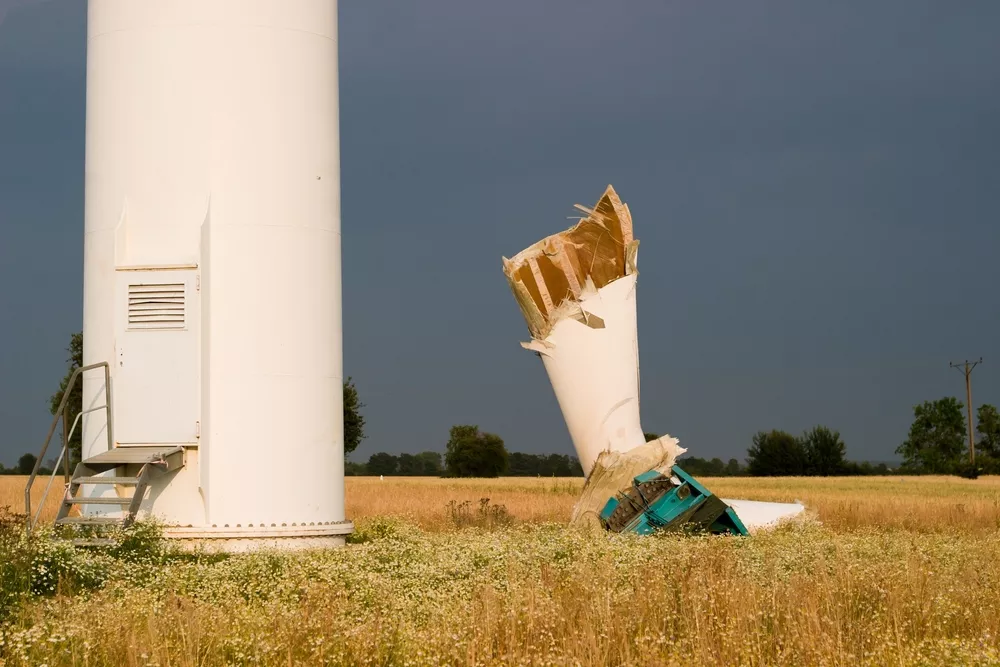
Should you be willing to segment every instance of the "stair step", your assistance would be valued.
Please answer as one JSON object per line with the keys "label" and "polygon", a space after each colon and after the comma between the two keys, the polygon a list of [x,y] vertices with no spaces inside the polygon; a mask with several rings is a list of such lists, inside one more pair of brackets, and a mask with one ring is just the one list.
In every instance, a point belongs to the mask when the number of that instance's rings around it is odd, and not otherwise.
{"label": "stair step", "polygon": [[124,520],[120,518],[98,517],[90,517],[66,517],[56,520],[56,525],[88,525],[92,526],[107,525],[121,525]]}
{"label": "stair step", "polygon": [[91,547],[89,546],[101,547],[116,546],[116,541],[109,538],[79,538],[71,540],[71,544],[78,547]]}
{"label": "stair step", "polygon": [[105,505],[127,505],[132,502],[132,498],[112,497],[74,497],[65,499],[64,502],[70,504],[82,504]]}
{"label": "stair step", "polygon": [[90,484],[113,485],[136,485],[139,481],[137,477],[114,477],[92,476],[83,476],[85,477],[74,478],[71,483],[78,484]]}
{"label": "stair step", "polygon": [[92,470],[98,472],[112,469],[120,466],[134,464],[142,465],[147,463],[164,462],[167,470],[172,470],[183,465],[183,447],[177,446],[119,446],[84,460],[83,465]]}

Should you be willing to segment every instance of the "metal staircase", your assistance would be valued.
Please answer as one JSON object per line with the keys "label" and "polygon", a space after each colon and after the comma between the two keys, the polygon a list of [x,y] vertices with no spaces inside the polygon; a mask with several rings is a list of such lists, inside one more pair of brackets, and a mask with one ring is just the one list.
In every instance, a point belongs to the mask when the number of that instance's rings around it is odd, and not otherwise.
{"label": "metal staircase", "polygon": [[[109,365],[106,361],[76,369],[68,383],[44,444],[25,488],[26,527],[29,533],[37,524],[49,490],[62,463],[66,488],[55,522],[56,527],[90,528],[96,537],[74,539],[73,543],[79,546],[112,544],[112,540],[100,537],[102,529],[130,526],[135,520],[150,481],[154,476],[171,472],[184,466],[184,447],[173,445],[116,447],[113,438],[112,396]],[[77,464],[72,475],[69,474],[69,443],[83,415],[97,410],[106,410],[108,450],[88,458]],[[68,430],[68,398],[78,379],[85,372],[103,367],[105,383],[105,404],[87,409],[78,414]],[[36,511],[32,512],[31,490],[60,419],[62,423],[62,447]],[[118,516],[111,516],[107,513],[92,515],[70,514],[82,506],[115,506],[121,508]],[[119,495],[119,488],[133,486],[133,493],[128,496]],[[101,487],[113,486],[114,496],[99,492]]]}
{"label": "metal staircase", "polygon": [[[85,526],[99,529],[116,526],[127,527],[134,522],[150,480],[155,475],[173,471],[184,465],[184,449],[178,446],[144,446],[140,447],[119,447],[87,459],[77,465],[71,480],[66,489],[62,504],[55,520],[57,526]],[[93,516],[69,516],[76,506],[110,505],[122,508],[120,518],[110,517],[105,514]],[[91,494],[78,496],[79,490],[103,486],[115,486],[115,496]],[[98,473],[112,471],[119,472],[130,467],[139,469],[135,476],[103,476]],[[118,487],[135,487],[130,497],[118,495]],[[78,544],[103,544],[105,540],[73,540]]]}

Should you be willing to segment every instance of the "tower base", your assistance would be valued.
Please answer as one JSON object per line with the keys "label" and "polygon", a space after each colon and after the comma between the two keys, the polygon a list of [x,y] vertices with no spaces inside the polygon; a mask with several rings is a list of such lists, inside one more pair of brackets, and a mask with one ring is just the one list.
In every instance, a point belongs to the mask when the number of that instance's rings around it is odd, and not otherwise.
{"label": "tower base", "polygon": [[243,553],[261,550],[299,551],[303,550],[337,548],[345,546],[347,536],[355,530],[351,521],[342,521],[316,525],[241,527],[175,527],[168,526],[163,528],[163,536],[184,550],[229,553]]}

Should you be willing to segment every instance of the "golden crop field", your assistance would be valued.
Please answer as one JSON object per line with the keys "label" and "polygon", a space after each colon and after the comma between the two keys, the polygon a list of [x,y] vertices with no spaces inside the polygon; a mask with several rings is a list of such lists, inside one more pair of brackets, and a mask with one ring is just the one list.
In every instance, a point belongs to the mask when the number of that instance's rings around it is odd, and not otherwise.
{"label": "golden crop field", "polygon": [[[119,551],[117,555],[78,552],[57,543],[46,543],[35,573],[39,593],[10,606],[0,633],[0,665],[420,665],[424,664],[737,665],[1000,665],[1000,478],[888,477],[880,478],[702,478],[719,496],[806,503],[811,519],[749,537],[617,536],[579,532],[565,524],[583,480],[551,479],[448,480],[423,478],[347,478],[347,512],[359,528],[351,546],[341,550],[228,557],[177,555],[155,548]],[[22,507],[23,478],[0,478],[0,506]]]}
{"label": "golden crop field", "polygon": [[[941,531],[995,532],[1000,529],[1000,477],[986,477],[975,480],[941,476],[922,477],[734,478],[699,478],[701,482],[720,497],[783,502],[802,501],[823,525],[837,531],[861,528],[899,528],[918,532]],[[380,516],[397,516],[413,522],[427,530],[437,530],[448,525],[445,504],[452,500],[477,502],[481,497],[504,506],[519,520],[530,522],[566,522],[583,485],[583,479],[502,478],[497,480],[452,480],[433,478],[348,478],[346,482],[347,514],[352,519]]]}

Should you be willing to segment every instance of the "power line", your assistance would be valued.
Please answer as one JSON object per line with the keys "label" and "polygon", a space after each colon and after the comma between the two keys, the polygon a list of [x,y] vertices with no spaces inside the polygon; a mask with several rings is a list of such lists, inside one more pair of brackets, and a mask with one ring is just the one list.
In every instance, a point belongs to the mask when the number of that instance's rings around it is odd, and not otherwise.
{"label": "power line", "polygon": [[967,393],[968,427],[968,434],[970,458],[970,464],[975,465],[975,456],[973,432],[972,400],[971,393],[971,374],[973,369],[978,365],[982,363],[982,357],[978,361],[970,362],[967,359],[963,364],[953,363],[948,364],[950,367],[958,369],[964,373]]}

